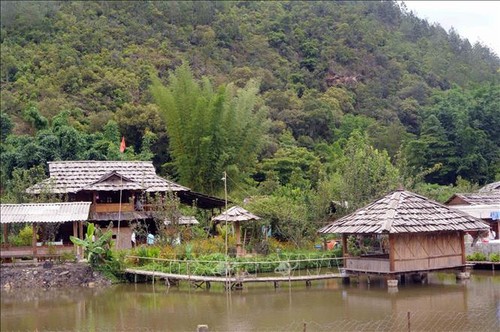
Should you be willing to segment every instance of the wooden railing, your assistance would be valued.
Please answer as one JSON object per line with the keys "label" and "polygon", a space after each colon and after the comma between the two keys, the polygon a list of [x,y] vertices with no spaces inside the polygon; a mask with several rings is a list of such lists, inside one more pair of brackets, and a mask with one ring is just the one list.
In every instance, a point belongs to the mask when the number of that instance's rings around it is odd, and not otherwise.
{"label": "wooden railing", "polygon": [[[61,255],[65,252],[74,252],[75,248],[71,243],[71,245],[53,246],[42,246],[36,248],[36,257],[57,257]],[[32,246],[24,246],[16,247],[12,246],[8,248],[1,248],[0,253],[0,258],[13,258],[34,257],[33,248]]]}
{"label": "wooden railing", "polygon": [[390,272],[390,262],[388,258],[375,258],[369,257],[371,258],[361,257],[350,257],[346,259],[346,267],[345,265],[346,270],[358,271],[378,273],[385,273]]}

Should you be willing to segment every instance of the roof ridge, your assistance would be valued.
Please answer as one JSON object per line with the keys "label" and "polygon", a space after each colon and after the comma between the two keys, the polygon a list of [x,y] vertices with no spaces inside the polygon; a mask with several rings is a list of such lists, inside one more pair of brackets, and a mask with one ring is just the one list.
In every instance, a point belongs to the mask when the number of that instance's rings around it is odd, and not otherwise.
{"label": "roof ridge", "polygon": [[385,214],[382,225],[381,224],[382,231],[385,231],[389,232],[392,227],[393,222],[398,208],[401,202],[402,194],[405,191],[401,189],[397,189],[399,190],[394,191],[389,199],[388,208]]}

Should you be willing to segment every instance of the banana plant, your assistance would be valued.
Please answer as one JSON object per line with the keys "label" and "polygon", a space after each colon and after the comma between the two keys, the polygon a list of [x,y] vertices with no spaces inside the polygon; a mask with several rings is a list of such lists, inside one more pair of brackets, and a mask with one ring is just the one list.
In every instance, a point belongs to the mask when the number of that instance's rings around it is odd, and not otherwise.
{"label": "banana plant", "polygon": [[74,236],[70,236],[70,240],[76,245],[81,246],[84,250],[88,261],[92,266],[96,266],[100,264],[110,260],[112,256],[111,253],[111,244],[112,232],[108,231],[97,237],[96,230],[94,223],[89,223],[87,227],[87,231],[85,235],[85,239],[80,239]]}

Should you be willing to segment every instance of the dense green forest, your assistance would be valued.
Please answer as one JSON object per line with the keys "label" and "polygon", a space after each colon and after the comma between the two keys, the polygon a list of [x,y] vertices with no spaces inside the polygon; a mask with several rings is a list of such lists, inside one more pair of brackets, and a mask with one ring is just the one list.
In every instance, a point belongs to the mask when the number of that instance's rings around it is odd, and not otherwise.
{"label": "dense green forest", "polygon": [[[472,45],[455,31],[422,20],[394,1],[254,2],[221,2],[79,1],[21,2],[1,1],[1,190],[4,201],[22,201],[21,188],[43,175],[48,160],[106,159],[152,160],[160,174],[198,191],[215,195],[223,194],[222,171],[228,171],[230,196],[234,202],[250,196],[253,209],[281,226],[290,238],[314,230],[302,220],[321,221],[329,216],[331,201],[343,202],[344,213],[401,185],[442,201],[452,192],[468,190],[500,178],[500,58],[480,43]],[[122,155],[119,151],[120,137],[125,136],[128,150]]]}

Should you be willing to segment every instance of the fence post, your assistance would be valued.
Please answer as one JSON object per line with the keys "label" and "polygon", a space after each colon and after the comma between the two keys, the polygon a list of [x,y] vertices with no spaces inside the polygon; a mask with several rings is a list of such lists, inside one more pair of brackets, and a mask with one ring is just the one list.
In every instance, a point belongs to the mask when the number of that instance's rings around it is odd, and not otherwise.
{"label": "fence post", "polygon": [[412,331],[411,330],[410,325],[410,312],[407,312],[407,318],[408,332]]}

